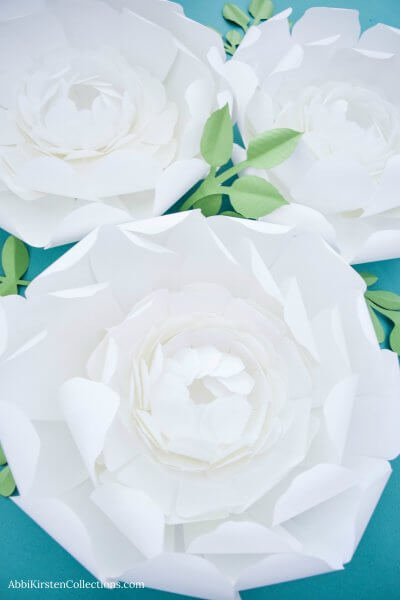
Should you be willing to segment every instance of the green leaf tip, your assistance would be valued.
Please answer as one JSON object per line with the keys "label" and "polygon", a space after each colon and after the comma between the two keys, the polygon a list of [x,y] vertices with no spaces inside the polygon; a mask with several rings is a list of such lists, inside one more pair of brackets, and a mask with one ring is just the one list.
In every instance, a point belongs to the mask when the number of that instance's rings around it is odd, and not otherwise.
{"label": "green leaf tip", "polygon": [[390,334],[389,339],[389,344],[391,349],[399,355],[400,355],[400,325],[398,324],[393,327],[393,328]]}
{"label": "green leaf tip", "polygon": [[1,254],[2,266],[4,272],[4,276],[0,276],[0,296],[3,296],[18,293],[18,285],[22,285],[26,286],[30,282],[21,279],[27,270],[29,265],[29,253],[27,248],[23,242],[13,236],[9,236],[4,243]]}
{"label": "green leaf tip", "polygon": [[400,310],[400,295],[394,293],[389,291],[384,291],[379,290],[375,291],[366,291],[365,297],[376,305],[390,311],[395,310],[395,311]]}
{"label": "green leaf tip", "polygon": [[193,208],[201,209],[203,215],[207,217],[217,215],[221,209],[222,203],[222,194],[213,194],[215,195],[208,196],[196,202],[193,206]]}
{"label": "green leaf tip", "polygon": [[378,281],[378,277],[370,273],[364,272],[359,272],[359,274],[364,280],[368,288],[369,287],[371,286]]}
{"label": "green leaf tip", "polygon": [[243,36],[238,30],[234,29],[232,29],[226,34],[226,38],[229,43],[231,46],[236,47],[239,45],[243,38]]}
{"label": "green leaf tip", "polygon": [[369,312],[372,322],[378,341],[380,344],[384,342],[385,338],[385,333],[382,325],[380,321],[374,311],[370,305],[368,305],[368,308]]}
{"label": "green leaf tip", "polygon": [[5,466],[0,472],[0,496],[7,497],[12,495],[16,488],[15,482],[9,466]]}
{"label": "green leaf tip", "polygon": [[302,133],[291,129],[284,128],[268,130],[254,138],[249,144],[247,152],[247,159],[249,166],[257,168],[268,169],[275,167],[289,158],[295,150],[301,138]]}
{"label": "green leaf tip", "polygon": [[0,466],[2,466],[6,464],[7,463],[7,459],[6,458],[3,450],[1,446],[0,447]]}
{"label": "green leaf tip", "polygon": [[4,243],[2,251],[2,265],[5,276],[17,280],[21,279],[25,273],[29,265],[29,253],[24,243],[13,236],[9,236]]}
{"label": "green leaf tip", "polygon": [[[379,343],[383,343],[385,339],[385,330],[380,320],[379,315],[387,318],[392,324],[392,329],[389,335],[389,347],[400,356],[400,295],[393,292],[382,290],[365,291],[365,297],[372,321]],[[369,275],[363,274],[364,281],[368,275]]]}
{"label": "green leaf tip", "polygon": [[206,122],[201,140],[200,146],[202,155],[208,164],[212,167],[216,168],[223,165],[228,162],[231,157],[233,148],[233,124],[231,118],[228,103],[225,106],[213,112]]}
{"label": "green leaf tip", "polygon": [[249,7],[249,11],[255,20],[255,26],[260,21],[269,19],[272,15],[274,11],[274,5],[272,0],[251,0]]}
{"label": "green leaf tip", "polygon": [[250,17],[238,6],[232,3],[226,3],[223,7],[223,15],[225,19],[231,22],[240,27],[245,31],[246,31],[250,22]]}

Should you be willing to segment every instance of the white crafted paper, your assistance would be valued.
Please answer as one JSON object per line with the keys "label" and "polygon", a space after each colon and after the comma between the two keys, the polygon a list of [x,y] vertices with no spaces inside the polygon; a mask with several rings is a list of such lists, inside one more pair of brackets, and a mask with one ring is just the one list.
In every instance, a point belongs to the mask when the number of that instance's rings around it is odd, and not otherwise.
{"label": "white crafted paper", "polygon": [[208,62],[207,55],[211,47],[223,60],[225,56],[220,35],[212,30],[185,17],[180,5],[163,0],[47,0],[27,1],[2,0],[0,6],[0,226],[34,246],[56,245],[78,240],[100,224],[119,223],[162,214],[204,175],[207,168],[200,156],[200,140],[204,124],[209,115],[229,98],[229,94]]}
{"label": "white crafted paper", "polygon": [[143,581],[146,586],[212,600],[232,600],[240,590],[339,569],[350,560],[390,474],[389,460],[399,454],[400,388],[397,355],[378,346],[363,296],[365,286],[361,278],[321,238],[285,226],[225,217],[204,218],[198,210],[95,230],[30,284],[25,297],[1,297],[2,353],[0,364],[2,390],[0,438],[21,495],[12,499],[100,580]]}
{"label": "white crafted paper", "polygon": [[288,127],[305,133],[297,149],[288,161],[266,172],[257,172],[278,186],[290,203],[267,216],[267,221],[301,226],[321,234],[338,248],[346,259],[352,263],[400,257],[400,91],[399,87],[400,29],[379,24],[361,33],[358,12],[354,10],[325,8],[310,8],[290,29],[290,10],[275,16],[259,26],[250,28],[232,61],[224,64],[215,52],[210,53],[216,68],[230,83],[235,93],[239,127],[246,146],[259,132],[278,127]]}

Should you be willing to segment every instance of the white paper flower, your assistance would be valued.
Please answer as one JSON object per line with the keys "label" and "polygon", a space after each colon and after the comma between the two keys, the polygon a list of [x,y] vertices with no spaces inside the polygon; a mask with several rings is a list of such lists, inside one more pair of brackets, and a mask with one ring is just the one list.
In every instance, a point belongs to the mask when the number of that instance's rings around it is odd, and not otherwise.
{"label": "white paper flower", "polygon": [[379,349],[363,297],[364,282],[322,239],[281,226],[220,216],[206,219],[194,211],[95,231],[53,265],[29,286],[26,299],[12,296],[1,299],[3,353],[0,364],[2,388],[0,439],[22,495],[12,499],[98,578],[143,581],[147,586],[214,600],[231,600],[239,590],[341,568],[351,557],[391,471],[387,460],[399,452],[400,388],[397,355]]}
{"label": "white paper flower", "polygon": [[217,68],[230,82],[237,96],[240,129],[246,144],[258,133],[276,127],[287,127],[304,132],[299,148],[288,162],[264,174],[280,188],[291,203],[268,216],[268,220],[281,223],[300,224],[314,231],[318,230],[339,247],[344,257],[352,263],[400,256],[400,89],[398,83],[400,68],[400,29],[377,24],[361,35],[357,11],[326,8],[312,8],[290,29],[287,18],[291,11],[278,15],[256,28],[251,28],[232,61],[224,65],[216,58]]}
{"label": "white paper flower", "polygon": [[207,54],[211,47],[224,58],[221,39],[214,31],[186,18],[179,4],[158,0],[2,0],[0,4],[0,225],[34,246],[54,245],[77,240],[102,223],[117,223],[162,214],[205,174],[206,168],[199,156],[199,144],[203,126],[210,113],[228,99],[208,63]]}

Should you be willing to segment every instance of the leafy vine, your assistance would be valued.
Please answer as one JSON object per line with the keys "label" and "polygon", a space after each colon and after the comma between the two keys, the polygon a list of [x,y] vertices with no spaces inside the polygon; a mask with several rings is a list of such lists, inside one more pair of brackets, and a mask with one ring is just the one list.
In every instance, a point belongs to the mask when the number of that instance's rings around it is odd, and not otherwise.
{"label": "leafy vine", "polygon": [[379,343],[383,343],[386,337],[385,330],[379,317],[383,316],[390,322],[392,327],[388,338],[389,346],[394,352],[400,355],[400,295],[390,291],[380,290],[369,290],[369,287],[373,285],[378,281],[378,277],[372,274],[364,272],[360,272],[367,286],[365,297],[372,321]]}
{"label": "leafy vine", "polygon": [[269,19],[273,15],[274,7],[272,0],[252,0],[249,5],[247,13],[238,6],[232,3],[226,3],[223,8],[223,15],[226,20],[242,29],[243,33],[236,29],[229,30],[225,36],[224,43],[225,50],[229,55],[233,55],[243,38],[243,36],[251,25],[256,26],[262,21]]}
{"label": "leafy vine", "polygon": [[184,201],[179,210],[187,210],[193,208],[200,208],[205,216],[219,214],[222,206],[223,196],[229,197],[230,209],[220,213],[231,216],[255,219],[268,214],[287,202],[278,189],[269,182],[262,178],[254,175],[243,175],[233,181],[232,185],[224,185],[242,171],[250,167],[260,169],[270,169],[285,161],[294,151],[301,137],[302,133],[289,129],[273,129],[265,132],[254,138],[248,145],[246,159],[228,168],[224,168],[230,160],[233,152],[233,124],[231,119],[228,105],[215,111],[206,122],[201,141],[201,154],[210,167],[208,175],[192,195]]}

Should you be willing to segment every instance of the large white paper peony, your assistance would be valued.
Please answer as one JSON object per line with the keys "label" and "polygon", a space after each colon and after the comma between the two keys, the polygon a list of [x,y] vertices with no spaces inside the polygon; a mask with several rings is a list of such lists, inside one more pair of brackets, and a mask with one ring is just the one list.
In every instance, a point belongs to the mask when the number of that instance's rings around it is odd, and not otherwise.
{"label": "large white paper peony", "polygon": [[104,223],[119,223],[162,214],[205,174],[206,166],[199,156],[200,138],[205,121],[212,111],[228,99],[206,58],[211,47],[221,58],[225,56],[220,37],[217,33],[185,17],[180,5],[163,0],[0,0],[0,226],[35,246],[54,245],[81,239],[87,232]]}
{"label": "large white paper peony", "polygon": [[3,351],[0,366],[2,388],[0,438],[21,495],[12,499],[101,580],[143,581],[146,586],[213,600],[232,600],[239,590],[338,569],[351,559],[390,473],[389,459],[399,454],[400,387],[397,355],[378,346],[363,297],[364,281],[319,237],[282,226],[220,216],[206,219],[195,211],[96,230],[39,276],[27,289],[27,299],[12,295],[0,301]]}
{"label": "large white paper peony", "polygon": [[340,249],[344,257],[351,263],[400,257],[400,88],[398,83],[400,70],[400,30],[380,24],[364,32],[361,36],[357,10],[310,8],[291,30],[288,21],[290,10],[282,13],[259,26],[250,29],[231,62],[224,65],[217,56],[214,62],[233,87],[237,99],[239,125],[245,144],[262,131],[276,127],[286,127],[305,132],[297,151],[288,162],[263,174],[279,187],[291,204],[280,208],[267,217],[269,221],[299,225],[320,232]]}

